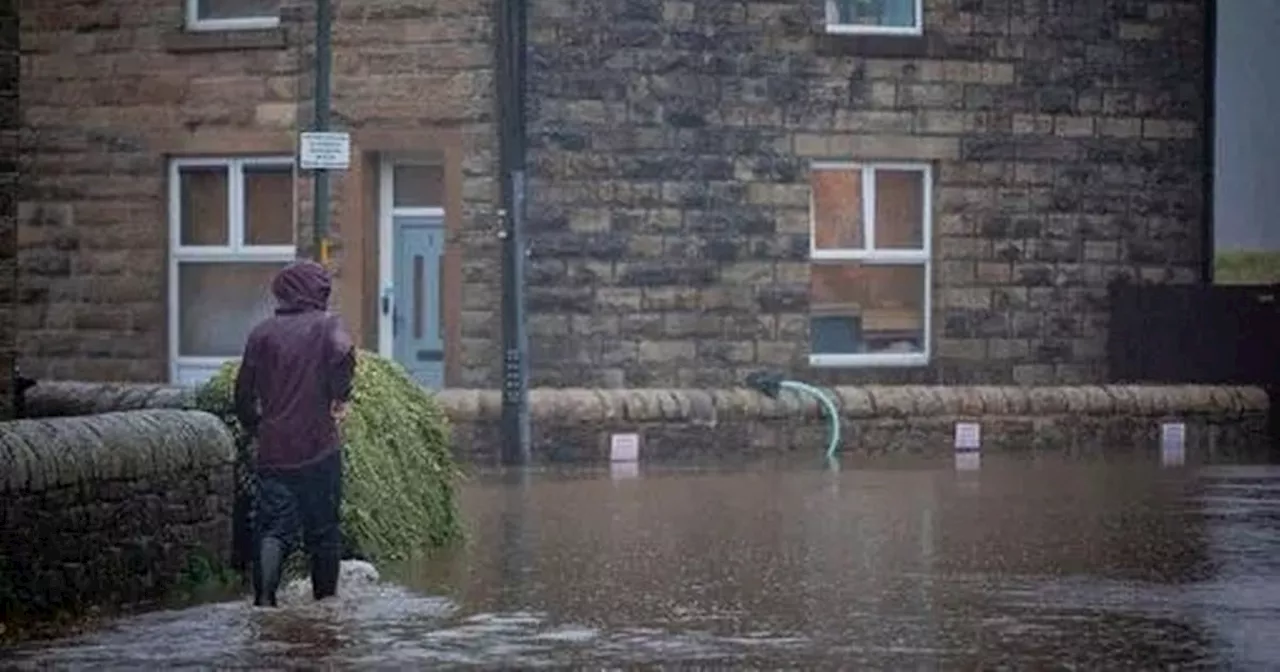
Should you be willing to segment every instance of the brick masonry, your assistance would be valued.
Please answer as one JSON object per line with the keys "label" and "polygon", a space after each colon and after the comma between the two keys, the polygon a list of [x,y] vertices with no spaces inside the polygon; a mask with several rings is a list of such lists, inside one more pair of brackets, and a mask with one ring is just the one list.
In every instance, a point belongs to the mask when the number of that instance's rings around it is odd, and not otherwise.
{"label": "brick masonry", "polygon": [[[823,382],[1067,384],[1105,379],[1106,284],[1121,277],[1159,282],[1194,282],[1200,251],[1201,176],[1203,4],[1132,0],[925,0],[924,38],[862,38],[824,34],[821,1],[747,2],[621,0],[596,3],[534,2],[532,24],[533,249],[530,306],[536,384],[728,386],[755,368],[780,368]],[[808,163],[815,159],[930,160],[935,167],[934,361],[918,369],[811,370],[808,365]]]}
{"label": "brick masonry", "polygon": [[[1201,3],[1146,0],[925,0],[924,38],[859,38],[824,34],[820,0],[777,2],[647,0],[531,2],[529,71],[531,162],[529,317],[533,384],[618,387],[730,385],[757,368],[783,368],[820,383],[1068,383],[1103,380],[1108,282],[1118,278],[1194,283],[1200,254],[1204,10]],[[37,378],[154,381],[166,379],[166,288],[165,153],[262,151],[262,138],[283,138],[286,152],[310,108],[310,5],[290,0],[283,29],[257,35],[183,34],[179,1],[44,2],[23,5],[24,166],[29,170],[20,209],[20,347],[23,365]],[[354,131],[446,129],[460,136],[460,225],[449,242],[461,255],[457,387],[496,387],[501,379],[491,4],[458,0],[337,2],[334,72],[336,126]],[[808,164],[822,158],[920,159],[935,165],[933,362],[914,369],[814,370],[808,366]],[[340,268],[355,220],[341,176],[335,186]],[[299,180],[301,240],[308,240],[310,182]]]}
{"label": "brick masonry", "polygon": [[4,0],[0,5],[0,420],[9,419],[13,413],[14,379],[12,373],[17,351],[17,229],[16,216],[18,183],[19,87],[19,37],[17,4],[15,0]]}

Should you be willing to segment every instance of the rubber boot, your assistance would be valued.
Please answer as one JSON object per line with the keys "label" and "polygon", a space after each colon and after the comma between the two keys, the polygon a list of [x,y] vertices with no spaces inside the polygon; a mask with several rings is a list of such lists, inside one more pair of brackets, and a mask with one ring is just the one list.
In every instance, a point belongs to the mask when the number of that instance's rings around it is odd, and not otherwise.
{"label": "rubber boot", "polygon": [[254,604],[258,607],[277,607],[276,595],[281,579],[282,566],[284,558],[283,547],[279,540],[272,538],[266,538],[260,542],[258,553],[253,566],[253,571],[255,598]]}
{"label": "rubber boot", "polygon": [[331,597],[336,594],[340,571],[341,549],[330,551],[326,549],[311,555],[310,562],[311,578],[313,590],[313,597],[317,600],[321,600]]}

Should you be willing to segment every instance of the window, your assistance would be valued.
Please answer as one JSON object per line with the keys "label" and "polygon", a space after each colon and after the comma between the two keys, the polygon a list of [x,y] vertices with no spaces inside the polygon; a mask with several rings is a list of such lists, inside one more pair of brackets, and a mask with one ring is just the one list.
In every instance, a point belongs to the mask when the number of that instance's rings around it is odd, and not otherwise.
{"label": "window", "polygon": [[832,33],[898,35],[920,35],[923,31],[923,0],[826,0],[826,17],[827,31]]}
{"label": "window", "polygon": [[291,157],[225,159],[176,159],[170,166],[170,229],[171,245],[169,291],[171,380],[180,384],[202,383],[227,361],[241,356],[248,331],[275,308],[269,287],[273,275],[296,258],[294,192],[294,163]]}
{"label": "window", "polygon": [[929,361],[930,303],[931,172],[928,166],[913,164],[814,164],[811,174],[811,272],[810,301],[811,365],[820,366],[923,365]]}
{"label": "window", "polygon": [[188,30],[197,31],[211,31],[277,28],[280,22],[279,12],[281,0],[186,0],[186,25]]}

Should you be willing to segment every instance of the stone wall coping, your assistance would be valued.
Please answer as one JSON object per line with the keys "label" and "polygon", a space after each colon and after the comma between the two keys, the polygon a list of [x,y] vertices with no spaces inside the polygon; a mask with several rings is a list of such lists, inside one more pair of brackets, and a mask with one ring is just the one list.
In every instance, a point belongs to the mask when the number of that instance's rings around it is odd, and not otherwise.
{"label": "stone wall coping", "polygon": [[[1041,387],[995,386],[847,386],[826,388],[845,419],[942,416],[967,417],[1066,415],[1232,415],[1267,412],[1270,400],[1263,389],[1254,387],[1117,385],[1113,386],[1063,386]],[[695,389],[598,389],[542,388],[530,390],[530,417],[534,420],[554,420],[564,424],[620,421],[713,424],[719,421],[823,416],[824,410],[814,398],[785,389],[775,400],[748,388],[703,390]],[[501,391],[446,389],[436,395],[452,421],[489,421],[501,417]]]}
{"label": "stone wall coping", "polygon": [[[986,386],[891,386],[869,385],[826,388],[845,419],[942,416],[949,417],[1036,416],[1047,415],[1231,415],[1267,412],[1270,398],[1262,387],[1179,385]],[[775,400],[752,389],[744,387],[719,389],[603,388],[537,388],[530,390],[530,417],[534,420],[551,420],[561,424],[583,424],[620,421],[714,424],[720,421],[820,417],[824,412],[816,399],[787,389]],[[190,408],[195,397],[189,388],[159,385],[43,381],[29,391],[26,403],[30,417],[62,416],[147,408]],[[501,390],[449,388],[435,395],[453,422],[477,422],[501,418]]]}
{"label": "stone wall coping", "polygon": [[144,409],[194,409],[195,394],[193,388],[159,384],[83,382],[79,381],[39,381],[37,385],[30,388],[24,396],[25,415],[30,418],[41,418],[86,415]]}
{"label": "stone wall coping", "polygon": [[235,447],[233,436],[225,424],[215,416],[204,412],[169,409],[151,409],[108,413],[99,415],[21,420],[0,423],[0,495],[15,493],[29,494],[89,482],[145,479],[149,477],[188,471],[199,471],[234,463]]}

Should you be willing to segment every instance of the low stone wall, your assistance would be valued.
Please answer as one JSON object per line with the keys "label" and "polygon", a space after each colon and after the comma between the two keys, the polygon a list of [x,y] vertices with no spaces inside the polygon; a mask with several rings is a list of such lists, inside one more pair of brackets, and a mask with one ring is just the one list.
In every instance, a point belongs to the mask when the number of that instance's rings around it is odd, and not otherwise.
{"label": "low stone wall", "polygon": [[[992,452],[1043,450],[1079,455],[1157,448],[1160,422],[1172,419],[1186,424],[1188,453],[1202,456],[1258,453],[1267,449],[1268,396],[1258,388],[1190,386],[972,387],[918,386],[868,386],[831,388],[842,417],[841,451],[845,454],[942,456],[953,451],[955,422],[980,422],[983,451]],[[820,454],[827,444],[828,426],[817,400],[788,391],[775,400],[748,389],[716,390],[540,390],[531,391],[530,405],[534,455],[540,460],[598,461],[608,459],[609,436],[617,431],[640,434],[642,460],[667,460],[706,457],[764,457],[793,452]],[[454,424],[454,443],[473,460],[489,460],[499,444],[500,392],[451,390],[439,396]]]}
{"label": "low stone wall", "polygon": [[113,412],[149,409],[195,409],[195,395],[192,389],[165,385],[126,383],[91,383],[68,381],[41,381],[26,391],[24,398],[23,417],[28,418],[45,418],[90,415]]}
{"label": "low stone wall", "polygon": [[[831,388],[843,419],[842,452],[865,455],[888,454],[944,455],[952,449],[955,421],[980,421],[984,451],[1048,450],[1076,454],[1156,448],[1160,421],[1177,420],[1186,423],[1188,452],[1194,455],[1223,455],[1259,452],[1267,448],[1268,395],[1260,388],[1194,386],[963,387],[959,386],[867,386]],[[534,455],[538,461],[601,461],[607,459],[609,436],[617,431],[640,434],[642,460],[761,457],[797,452],[817,455],[827,446],[827,423],[816,400],[787,391],[774,401],[749,388],[714,390],[614,389],[534,389],[529,396]],[[194,402],[190,391],[162,386],[114,385],[57,382],[40,384],[29,392],[29,412],[47,415],[103,411],[117,408],[188,407]],[[437,395],[453,423],[455,453],[465,462],[486,463],[496,458],[500,441],[501,393],[495,390],[453,390]]]}
{"label": "low stone wall", "polygon": [[234,450],[232,435],[220,420],[206,413],[175,410],[146,410],[89,416],[0,422],[0,613],[5,621],[44,617],[97,604],[125,606],[160,598],[178,581],[192,558],[225,564],[230,548]]}

